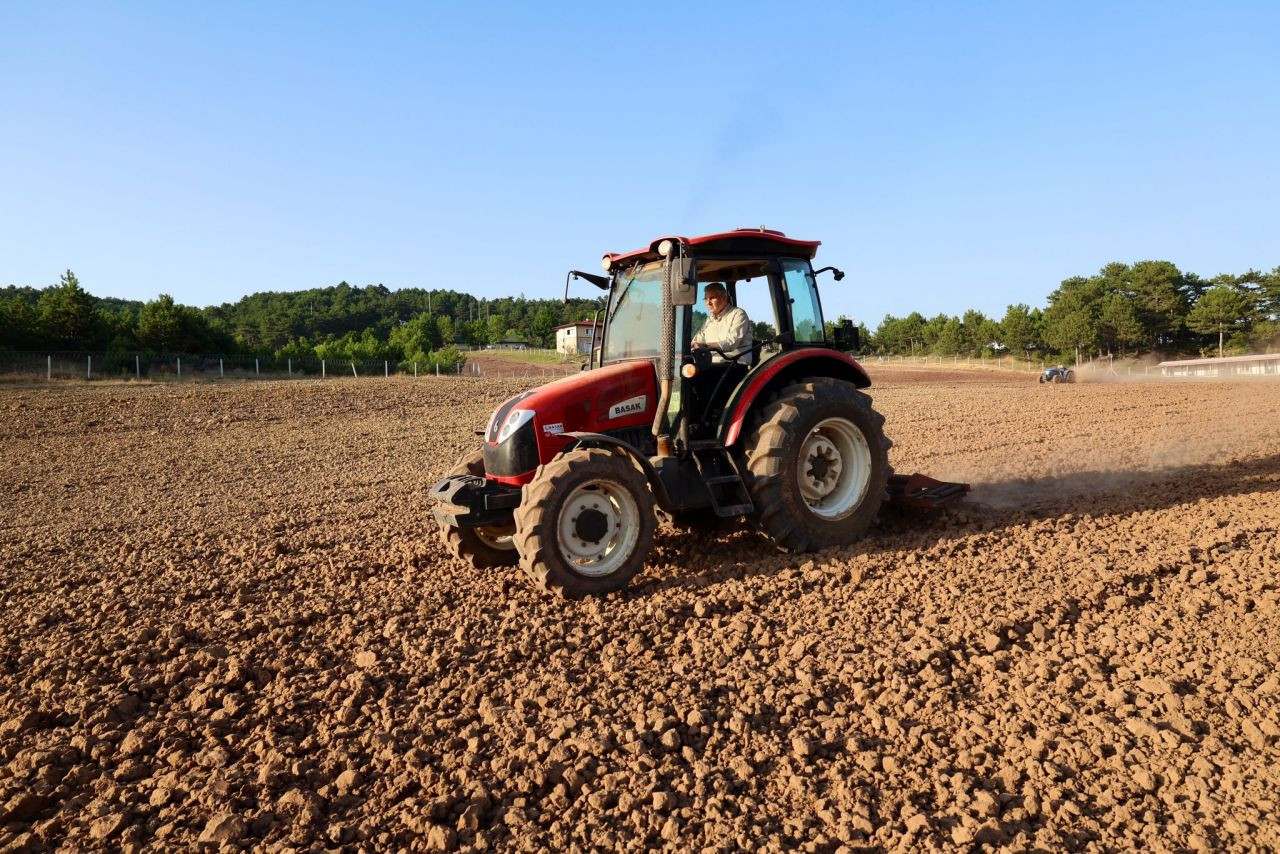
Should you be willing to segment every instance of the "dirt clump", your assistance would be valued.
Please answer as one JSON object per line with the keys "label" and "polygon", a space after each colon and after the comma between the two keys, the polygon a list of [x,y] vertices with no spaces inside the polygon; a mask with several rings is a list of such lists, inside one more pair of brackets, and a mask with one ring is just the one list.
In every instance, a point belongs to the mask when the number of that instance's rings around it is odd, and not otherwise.
{"label": "dirt clump", "polygon": [[932,514],[888,511],[864,541],[811,555],[783,555],[750,530],[719,535],[660,529],[648,568],[627,593],[572,604],[538,594],[513,568],[478,573],[447,557],[428,512],[425,490],[473,445],[492,408],[527,382],[436,378],[14,390],[0,394],[5,523],[0,529],[0,849],[297,848],[476,850],[663,847],[816,851],[963,847],[1242,850],[1280,847],[1280,416],[1280,384],[1098,386],[893,381],[871,389],[888,422],[894,468],[975,482],[967,502]]}

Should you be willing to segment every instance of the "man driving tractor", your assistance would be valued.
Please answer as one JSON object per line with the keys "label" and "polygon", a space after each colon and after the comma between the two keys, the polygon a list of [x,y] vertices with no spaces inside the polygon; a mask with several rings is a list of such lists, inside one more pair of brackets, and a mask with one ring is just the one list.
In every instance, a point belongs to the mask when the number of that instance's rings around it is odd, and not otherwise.
{"label": "man driving tractor", "polygon": [[750,321],[744,309],[729,304],[727,291],[723,283],[713,282],[705,286],[704,297],[710,316],[692,339],[691,350],[708,347],[717,348],[725,354],[713,353],[713,361],[718,363],[725,361],[725,356],[732,357],[745,353],[740,363],[744,365],[751,365],[752,337]]}

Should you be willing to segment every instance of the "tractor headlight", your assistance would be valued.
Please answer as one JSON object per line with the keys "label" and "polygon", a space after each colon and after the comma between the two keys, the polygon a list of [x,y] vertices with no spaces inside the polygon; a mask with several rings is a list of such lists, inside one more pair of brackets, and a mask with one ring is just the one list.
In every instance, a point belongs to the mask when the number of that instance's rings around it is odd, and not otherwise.
{"label": "tractor headlight", "polygon": [[501,444],[534,418],[535,411],[516,409],[510,412],[497,433],[496,443]]}

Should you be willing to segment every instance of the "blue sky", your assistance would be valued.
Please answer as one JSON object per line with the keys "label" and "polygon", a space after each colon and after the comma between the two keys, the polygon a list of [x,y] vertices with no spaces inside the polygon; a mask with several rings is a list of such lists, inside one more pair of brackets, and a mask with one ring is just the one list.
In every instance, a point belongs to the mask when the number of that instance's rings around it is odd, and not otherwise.
{"label": "blue sky", "polygon": [[71,267],[91,294],[147,300],[163,292],[197,307],[233,301],[248,293],[349,283],[453,289],[484,296],[559,297],[567,268],[596,271],[601,253],[631,250],[663,234],[698,234],[760,224],[824,243],[817,260],[850,274],[839,284],[824,278],[826,311],[875,324],[887,313],[982,311],[999,317],[1010,302],[1040,305],[1063,278],[1094,272],[1108,262],[1161,258],[1204,276],[1280,265],[1280,6],[1276,3],[529,3],[80,3],[0,2],[0,284],[46,286]]}

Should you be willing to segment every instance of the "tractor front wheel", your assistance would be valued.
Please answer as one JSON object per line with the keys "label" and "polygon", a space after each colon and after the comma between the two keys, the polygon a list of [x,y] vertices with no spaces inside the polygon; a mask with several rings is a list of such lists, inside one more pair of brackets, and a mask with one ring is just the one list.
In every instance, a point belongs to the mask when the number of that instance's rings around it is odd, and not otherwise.
{"label": "tractor front wheel", "polygon": [[570,599],[606,594],[624,588],[641,569],[652,546],[656,526],[655,503],[646,477],[626,458],[604,449],[590,448],[567,451],[540,468],[524,490],[523,500],[515,512],[515,540],[523,570],[542,589]]}
{"label": "tractor front wheel", "polygon": [[[442,541],[451,554],[478,569],[485,569],[512,566],[518,562],[518,555],[514,542],[515,527],[513,522],[508,524],[476,527],[459,527],[443,524],[440,529]],[[451,476],[466,475],[485,477],[485,471],[482,453],[479,448],[462,457],[457,464],[447,475]]]}
{"label": "tractor front wheel", "polygon": [[887,454],[890,445],[883,431],[884,418],[872,408],[870,398],[846,382],[824,379],[789,387],[765,409],[749,446],[748,465],[756,523],[777,545],[790,552],[803,552],[854,542],[869,528],[882,502],[889,474]]}

